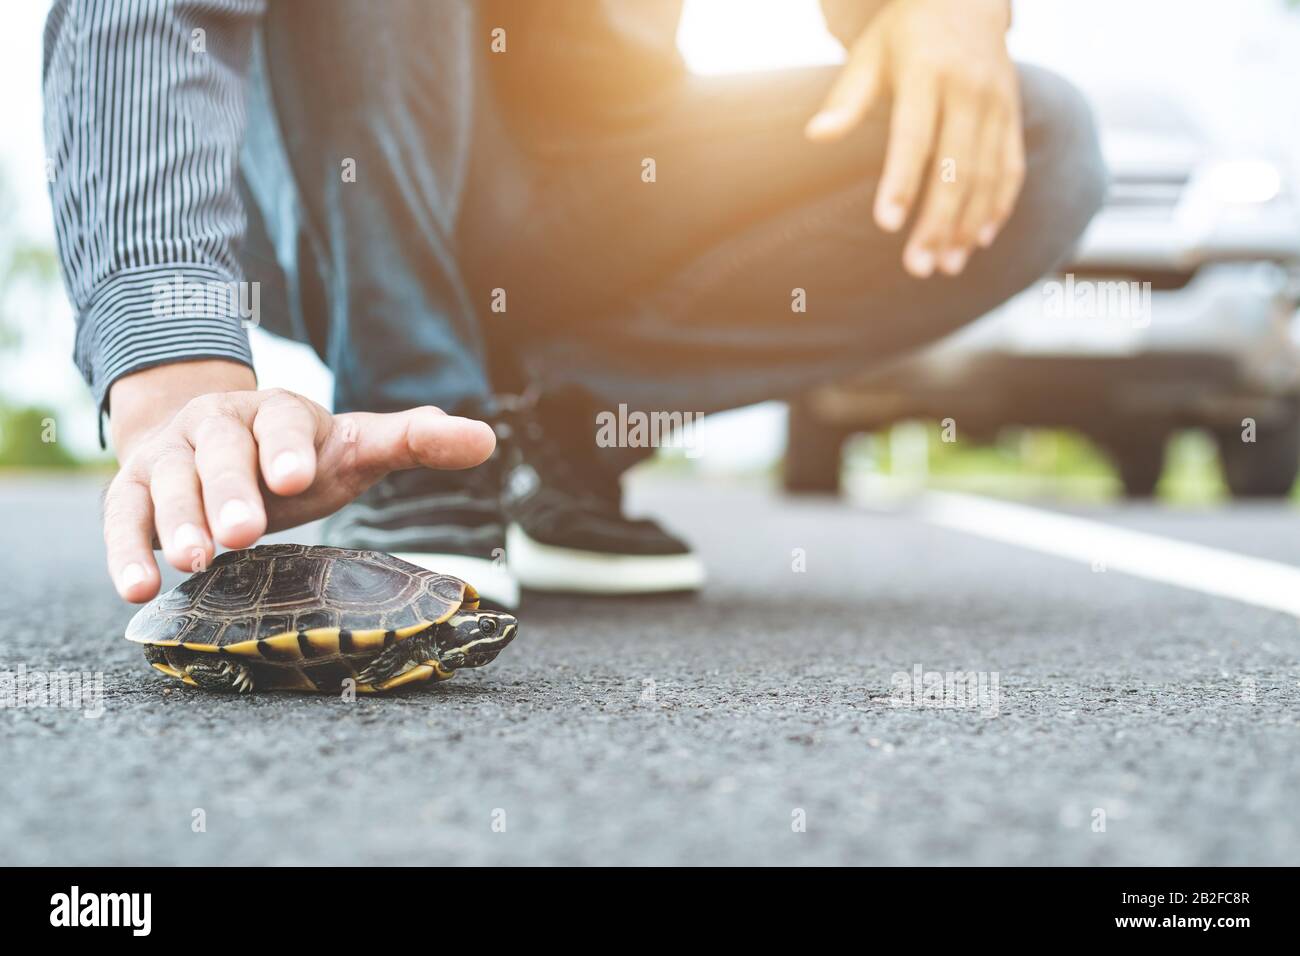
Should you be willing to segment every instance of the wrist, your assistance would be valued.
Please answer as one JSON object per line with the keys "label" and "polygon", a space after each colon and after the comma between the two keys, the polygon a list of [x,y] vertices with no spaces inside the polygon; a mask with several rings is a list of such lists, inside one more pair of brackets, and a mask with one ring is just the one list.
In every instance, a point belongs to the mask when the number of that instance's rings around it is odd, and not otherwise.
{"label": "wrist", "polygon": [[123,376],[113,383],[109,392],[110,423],[113,446],[120,462],[136,444],[170,422],[189,401],[202,395],[220,392],[253,390],[257,388],[254,372],[242,363],[219,359],[201,359],[159,365]]}

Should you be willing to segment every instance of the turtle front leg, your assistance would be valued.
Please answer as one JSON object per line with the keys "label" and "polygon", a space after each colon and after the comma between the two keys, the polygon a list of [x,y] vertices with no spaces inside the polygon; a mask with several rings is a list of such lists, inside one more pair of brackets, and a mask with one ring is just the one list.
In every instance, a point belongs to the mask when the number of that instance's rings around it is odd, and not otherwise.
{"label": "turtle front leg", "polygon": [[437,656],[434,635],[438,625],[434,625],[419,633],[400,641],[387,648],[369,662],[358,675],[358,684],[377,686],[404,673],[414,666]]}

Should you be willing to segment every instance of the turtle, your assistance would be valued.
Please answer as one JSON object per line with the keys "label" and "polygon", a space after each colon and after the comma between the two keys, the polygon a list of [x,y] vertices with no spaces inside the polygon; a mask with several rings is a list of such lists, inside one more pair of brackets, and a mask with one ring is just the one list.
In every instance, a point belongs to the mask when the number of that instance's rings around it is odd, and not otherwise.
{"label": "turtle", "polygon": [[126,639],[143,645],[145,657],[154,668],[189,685],[214,691],[293,690],[338,693],[350,679],[359,693],[383,692],[414,683],[452,678],[458,669],[488,665],[518,632],[514,616],[479,608],[479,594],[465,580],[426,569],[381,552],[291,544],[274,544],[221,553],[211,564],[144,606],[127,625]]}

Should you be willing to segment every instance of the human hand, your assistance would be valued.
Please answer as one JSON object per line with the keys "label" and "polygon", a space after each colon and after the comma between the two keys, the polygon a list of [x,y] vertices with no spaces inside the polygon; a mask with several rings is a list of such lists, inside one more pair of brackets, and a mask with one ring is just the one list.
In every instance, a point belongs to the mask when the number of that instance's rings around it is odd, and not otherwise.
{"label": "human hand", "polygon": [[114,439],[121,465],[104,498],[104,534],[110,573],[122,598],[139,604],[157,594],[162,579],[152,553],[155,537],[170,565],[182,571],[202,570],[213,559],[216,544],[231,548],[249,547],[264,533],[305,523],[336,511],[390,471],[418,467],[457,469],[475,466],[491,455],[496,439],[489,425],[426,407],[390,414],[353,413],[334,415],[300,395],[278,389],[257,390],[251,371],[236,362],[208,360],[159,366],[118,379],[111,391]]}
{"label": "human hand", "polygon": [[1009,0],[894,0],[875,17],[852,49],[821,110],[810,121],[805,132],[812,141],[832,141],[845,136],[883,95],[893,95],[888,145],[874,208],[874,219],[883,230],[896,233],[907,221],[926,186],[924,200],[904,250],[904,268],[921,279],[938,269],[951,276],[962,272],[975,246],[990,246],[1012,211],[1024,179],[1025,165],[1017,72],[1003,41],[1010,17]]}

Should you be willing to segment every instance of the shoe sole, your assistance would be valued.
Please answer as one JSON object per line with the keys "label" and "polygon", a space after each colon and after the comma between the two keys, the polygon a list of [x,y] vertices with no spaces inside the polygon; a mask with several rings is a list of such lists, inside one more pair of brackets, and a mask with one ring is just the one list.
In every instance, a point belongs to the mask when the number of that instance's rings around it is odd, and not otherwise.
{"label": "shoe sole", "polygon": [[665,555],[617,555],[548,545],[532,539],[518,524],[512,523],[506,529],[506,555],[510,570],[521,588],[543,592],[624,595],[698,591],[704,586],[705,572],[702,563],[695,554]]}
{"label": "shoe sole", "polygon": [[479,594],[484,606],[491,605],[490,609],[513,611],[518,609],[520,601],[520,585],[504,562],[492,559],[449,553],[395,552],[394,556],[400,559],[432,571],[457,577],[471,584]]}

